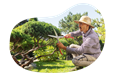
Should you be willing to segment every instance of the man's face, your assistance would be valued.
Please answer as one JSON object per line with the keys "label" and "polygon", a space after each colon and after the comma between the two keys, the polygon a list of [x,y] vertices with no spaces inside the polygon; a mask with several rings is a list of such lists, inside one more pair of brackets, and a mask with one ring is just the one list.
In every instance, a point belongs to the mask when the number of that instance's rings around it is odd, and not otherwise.
{"label": "man's face", "polygon": [[79,23],[79,27],[80,31],[83,31],[85,33],[88,31],[89,27],[90,26],[84,23]]}

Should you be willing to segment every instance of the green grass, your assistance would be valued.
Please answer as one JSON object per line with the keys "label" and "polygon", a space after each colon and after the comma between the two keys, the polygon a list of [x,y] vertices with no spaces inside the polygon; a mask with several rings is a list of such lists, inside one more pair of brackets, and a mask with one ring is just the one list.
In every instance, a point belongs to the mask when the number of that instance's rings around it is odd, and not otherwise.
{"label": "green grass", "polygon": [[38,61],[33,63],[36,63],[37,67],[38,68],[34,68],[30,70],[32,71],[45,73],[56,73],[69,72],[69,70],[75,67],[71,60],[58,60],[54,61],[50,61],[46,62]]}

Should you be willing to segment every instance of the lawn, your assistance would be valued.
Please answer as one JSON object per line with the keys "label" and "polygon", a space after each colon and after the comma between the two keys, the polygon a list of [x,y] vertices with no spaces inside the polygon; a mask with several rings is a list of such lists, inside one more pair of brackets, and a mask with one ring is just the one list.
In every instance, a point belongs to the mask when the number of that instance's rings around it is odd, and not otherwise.
{"label": "lawn", "polygon": [[42,61],[33,62],[37,65],[37,68],[34,68],[30,70],[32,71],[45,73],[58,73],[69,72],[69,70],[75,67],[71,60],[58,60],[54,61],[42,62],[44,61],[40,62]]}

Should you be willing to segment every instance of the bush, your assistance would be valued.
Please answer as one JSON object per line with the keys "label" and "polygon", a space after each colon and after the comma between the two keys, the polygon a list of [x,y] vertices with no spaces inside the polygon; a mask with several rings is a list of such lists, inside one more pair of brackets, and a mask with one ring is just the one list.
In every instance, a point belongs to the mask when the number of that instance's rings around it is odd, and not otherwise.
{"label": "bush", "polygon": [[[35,57],[37,57],[41,55],[45,55],[50,54],[54,51],[54,47],[52,46],[47,46],[46,49],[42,49],[42,48],[37,50],[33,52]],[[57,59],[58,57],[58,55],[56,51],[53,55],[42,57],[38,59],[41,61],[53,61]]]}
{"label": "bush", "polygon": [[77,40],[70,38],[66,39],[65,39],[68,44],[68,46],[72,44],[79,44],[80,41],[83,41],[81,40]]}

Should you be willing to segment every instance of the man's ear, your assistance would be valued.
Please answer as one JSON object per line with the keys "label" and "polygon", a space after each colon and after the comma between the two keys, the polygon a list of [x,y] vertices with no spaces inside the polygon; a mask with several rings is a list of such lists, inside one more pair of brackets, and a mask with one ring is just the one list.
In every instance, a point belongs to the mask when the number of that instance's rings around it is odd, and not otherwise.
{"label": "man's ear", "polygon": [[88,24],[87,27],[87,31],[88,31],[90,26]]}

